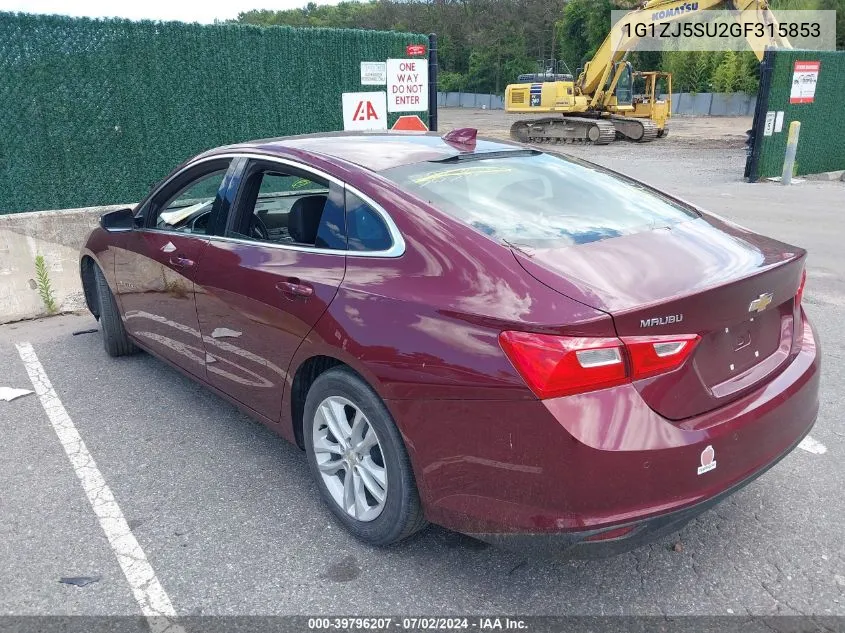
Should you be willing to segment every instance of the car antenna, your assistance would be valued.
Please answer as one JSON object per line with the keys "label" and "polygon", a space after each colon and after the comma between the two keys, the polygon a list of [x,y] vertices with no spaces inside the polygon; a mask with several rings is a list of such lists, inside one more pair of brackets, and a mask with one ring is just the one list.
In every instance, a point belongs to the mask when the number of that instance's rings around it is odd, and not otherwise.
{"label": "car antenna", "polygon": [[442,137],[445,142],[459,150],[469,152],[474,151],[476,145],[477,129],[473,128],[459,128],[451,130]]}

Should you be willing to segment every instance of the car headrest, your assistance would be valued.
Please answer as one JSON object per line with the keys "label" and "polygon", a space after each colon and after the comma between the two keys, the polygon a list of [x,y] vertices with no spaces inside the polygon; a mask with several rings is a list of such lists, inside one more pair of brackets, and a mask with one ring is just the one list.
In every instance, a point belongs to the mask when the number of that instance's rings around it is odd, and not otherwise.
{"label": "car headrest", "polygon": [[327,198],[323,195],[312,195],[300,198],[291,206],[288,222],[288,230],[291,237],[295,242],[314,245],[315,243],[322,214]]}
{"label": "car headrest", "polygon": [[496,196],[496,200],[508,203],[517,204],[526,202],[539,194],[545,191],[544,184],[541,179],[529,179],[531,180],[517,182],[507,185],[500,190]]}

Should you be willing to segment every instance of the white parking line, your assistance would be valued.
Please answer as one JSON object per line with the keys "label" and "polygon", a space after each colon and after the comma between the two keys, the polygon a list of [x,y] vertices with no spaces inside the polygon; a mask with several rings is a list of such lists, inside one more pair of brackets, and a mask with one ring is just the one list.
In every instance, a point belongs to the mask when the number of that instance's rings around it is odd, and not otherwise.
{"label": "white parking line", "polygon": [[827,452],[827,447],[817,440],[808,435],[799,443],[798,448],[802,449],[808,452],[819,455],[823,454]]}
{"label": "white parking line", "polygon": [[25,342],[16,345],[36,393],[66,453],[113,550],[151,631],[155,633],[184,633],[183,628],[173,620],[176,614],[171,602],[139,544],[132,533],[113,495],[71,419],[52,386],[30,343]]}

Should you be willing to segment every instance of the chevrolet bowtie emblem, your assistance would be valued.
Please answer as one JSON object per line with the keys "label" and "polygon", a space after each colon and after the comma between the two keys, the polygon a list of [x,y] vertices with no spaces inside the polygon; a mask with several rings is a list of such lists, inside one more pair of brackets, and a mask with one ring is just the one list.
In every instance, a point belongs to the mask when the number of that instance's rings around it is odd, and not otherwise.
{"label": "chevrolet bowtie emblem", "polygon": [[765,293],[750,302],[748,310],[750,312],[761,312],[767,308],[771,304],[773,300],[773,293]]}

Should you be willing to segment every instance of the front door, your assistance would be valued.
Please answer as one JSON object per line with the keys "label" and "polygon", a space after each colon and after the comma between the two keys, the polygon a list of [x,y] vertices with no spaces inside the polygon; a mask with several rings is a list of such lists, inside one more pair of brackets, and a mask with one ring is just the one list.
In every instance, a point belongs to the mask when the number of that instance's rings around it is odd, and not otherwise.
{"label": "front door", "polygon": [[295,350],[327,308],[344,277],[346,242],[342,185],[300,166],[255,160],[246,166],[228,224],[222,235],[211,238],[196,274],[199,327],[207,350],[208,381],[234,398],[272,421],[279,420],[286,373]]}
{"label": "front door", "polygon": [[198,324],[195,301],[196,273],[208,247],[208,234],[226,208],[224,192],[228,184],[227,173],[232,159],[221,159],[191,167],[167,183],[142,206],[144,226],[127,234],[123,248],[117,251],[115,261],[116,285],[127,329],[143,345],[155,353],[197,376],[205,379],[205,351]]}

